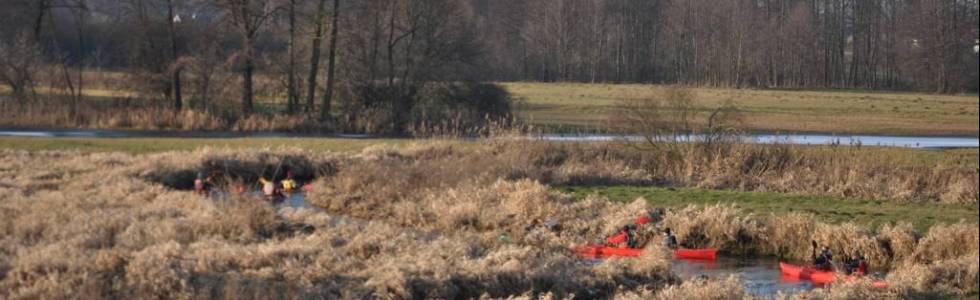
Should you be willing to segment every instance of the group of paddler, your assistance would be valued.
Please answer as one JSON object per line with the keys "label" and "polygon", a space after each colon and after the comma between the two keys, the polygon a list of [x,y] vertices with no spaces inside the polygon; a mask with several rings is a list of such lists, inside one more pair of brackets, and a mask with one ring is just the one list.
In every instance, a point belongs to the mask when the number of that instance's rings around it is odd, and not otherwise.
{"label": "group of paddler", "polygon": [[[279,174],[272,175],[271,177],[261,176],[258,179],[258,187],[264,200],[271,202],[279,202],[294,193],[301,191],[309,191],[310,185],[300,185],[294,173],[289,167],[285,167],[284,177],[278,180],[276,178]],[[202,172],[198,172],[193,183],[194,192],[203,196],[209,196],[217,185],[217,178],[220,178],[221,173],[217,171]],[[234,194],[243,195],[252,189],[248,188],[246,184],[240,183],[230,184]],[[276,172],[278,174],[278,167]]]}
{"label": "group of paddler", "polygon": [[[826,272],[832,272],[835,268],[833,254],[829,246],[823,246],[819,254],[816,253],[816,247],[817,243],[814,240],[813,245],[812,264],[814,269]],[[869,266],[864,256],[860,253],[856,253],[843,261],[843,269],[846,275],[855,275],[860,276],[867,275]]]}
{"label": "group of paddler", "polygon": [[665,215],[664,209],[654,209],[638,219],[631,224],[625,225],[614,235],[592,245],[575,249],[581,256],[592,258],[625,257],[632,257],[641,256],[643,252],[637,233],[638,229],[642,226],[652,227],[663,234],[662,246],[666,249],[672,251],[675,257],[681,259],[710,260],[716,259],[718,249],[681,249],[676,237],[670,228],[658,228]]}
{"label": "group of paddler", "polygon": [[[829,246],[822,246],[819,254],[816,253],[817,242],[813,240],[812,266],[798,266],[785,263],[780,263],[780,268],[781,272],[784,276],[796,279],[809,281],[819,285],[831,284],[841,281],[852,281],[870,275],[868,262],[861,253],[856,253],[843,261],[841,268],[836,268],[834,262],[834,256]],[[889,286],[887,282],[882,280],[871,280],[871,286],[877,288],[886,288]],[[843,276],[838,274],[834,269],[843,271]]]}
{"label": "group of paddler", "polygon": [[[825,246],[817,253],[817,243],[813,241],[812,266],[806,267],[780,263],[781,274],[785,277],[807,281],[822,285],[834,283],[841,280],[848,281],[869,275],[869,263],[859,252],[844,260],[841,270],[845,276],[838,276],[835,271],[834,256],[829,246]],[[575,251],[581,256],[589,258],[636,257],[641,256],[643,251],[636,234],[639,226],[652,226],[657,227],[665,215],[663,209],[655,209],[631,224],[623,226],[616,234],[595,245],[576,248]],[[705,260],[714,261],[717,256],[718,249],[679,249],[679,243],[671,228],[656,230],[663,233],[662,248],[674,251],[675,258],[682,259]],[[874,280],[871,285],[878,288],[885,288],[889,285],[885,281]]]}

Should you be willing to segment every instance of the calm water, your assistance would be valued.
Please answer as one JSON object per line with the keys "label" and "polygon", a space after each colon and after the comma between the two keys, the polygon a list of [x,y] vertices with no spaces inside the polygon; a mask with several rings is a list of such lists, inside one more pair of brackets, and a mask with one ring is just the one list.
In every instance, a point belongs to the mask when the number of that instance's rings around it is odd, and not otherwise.
{"label": "calm water", "polygon": [[[295,192],[297,193],[286,194],[281,201],[274,203],[274,205],[280,212],[284,209],[308,209],[318,211],[322,211],[322,210],[311,205],[306,199],[306,194],[302,192]],[[218,190],[212,190],[210,196],[210,197],[218,201],[220,201],[228,199],[228,195],[226,192]],[[265,195],[260,191],[250,191],[244,194],[245,196],[259,200],[265,201]]]}
{"label": "calm water", "polygon": [[[806,145],[830,145],[857,146],[855,145],[930,149],[951,148],[980,148],[980,139],[974,137],[896,136],[840,135],[812,134],[791,134],[783,135],[762,134],[748,136],[745,142],[758,143],[776,143]],[[340,134],[320,135],[268,132],[266,133],[195,132],[122,131],[100,130],[56,130],[44,131],[22,130],[0,130],[0,136],[57,138],[62,137],[87,138],[125,138],[148,137],[205,138],[287,137],[308,138],[338,138],[363,139],[375,137],[370,135],[346,135]],[[598,142],[643,140],[638,136],[600,135],[559,135],[550,134],[531,137],[536,140],[570,142]],[[686,140],[699,139],[695,136]]]}
{"label": "calm water", "polygon": [[731,276],[737,276],[748,293],[757,297],[772,298],[780,294],[792,294],[817,288],[813,283],[785,278],[781,274],[779,267],[779,261],[775,259],[757,258],[735,258],[720,256],[716,262],[704,261],[675,260],[672,268],[673,272],[685,280],[694,279],[705,277],[713,279],[725,279]]}

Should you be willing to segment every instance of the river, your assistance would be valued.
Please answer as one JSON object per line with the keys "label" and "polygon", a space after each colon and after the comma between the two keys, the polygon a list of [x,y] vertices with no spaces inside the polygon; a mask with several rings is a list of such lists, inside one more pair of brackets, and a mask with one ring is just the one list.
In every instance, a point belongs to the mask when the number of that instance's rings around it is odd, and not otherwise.
{"label": "river", "polygon": [[[861,146],[891,147],[927,149],[980,148],[980,141],[979,137],[959,136],[885,136],[863,135],[801,134],[755,134],[745,136],[744,141],[751,143],[768,144],[822,145]],[[15,137],[60,138],[207,138],[215,139],[234,138],[313,138],[368,139],[377,136],[353,134],[335,134],[323,135],[274,132],[254,133],[224,132],[185,132],[163,131],[126,131],[104,130],[0,130],[0,136]],[[594,142],[639,141],[644,139],[639,136],[606,135],[596,134],[544,134],[527,137],[527,139],[560,142]],[[698,135],[679,139],[683,141],[698,140]]]}

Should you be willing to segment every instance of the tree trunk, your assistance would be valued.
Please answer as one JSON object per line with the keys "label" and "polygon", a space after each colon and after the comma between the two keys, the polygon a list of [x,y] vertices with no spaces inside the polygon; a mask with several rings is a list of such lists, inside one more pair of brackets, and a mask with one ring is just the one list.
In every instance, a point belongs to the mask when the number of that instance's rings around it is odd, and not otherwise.
{"label": "tree trunk", "polygon": [[287,113],[291,115],[295,113],[299,95],[298,94],[296,83],[296,53],[295,49],[296,31],[296,14],[295,12],[296,0],[290,0],[288,9],[289,27],[289,39],[288,52],[289,60],[287,84]]}
{"label": "tree trunk", "polygon": [[37,7],[38,9],[33,28],[34,34],[34,39],[35,43],[40,44],[41,42],[41,36],[43,28],[44,19],[47,13],[50,8],[50,0],[39,0],[37,3]]}
{"label": "tree trunk", "polygon": [[243,81],[243,87],[242,112],[244,117],[252,114],[254,106],[253,105],[253,77],[255,66],[254,67],[253,48],[253,42],[252,37],[246,35],[244,42],[244,58]]}
{"label": "tree trunk", "polygon": [[329,52],[328,56],[327,85],[323,100],[321,111],[321,120],[325,120],[329,118],[331,110],[331,103],[334,92],[335,78],[336,56],[338,30],[340,13],[339,10],[339,0],[334,0]]}
{"label": "tree trunk", "polygon": [[321,51],[321,47],[323,36],[323,24],[325,16],[326,2],[328,0],[319,0],[315,23],[315,30],[312,42],[312,52],[310,62],[310,67],[307,80],[307,95],[305,112],[311,114],[315,111],[315,98]]}
{"label": "tree trunk", "polygon": [[174,5],[173,0],[168,0],[168,20],[171,45],[172,63],[172,79],[173,107],[175,111],[179,112],[183,107],[182,95],[181,72],[182,67],[179,64],[179,51],[177,37],[177,29],[176,27]]}
{"label": "tree trunk", "polygon": [[388,35],[387,49],[388,79],[387,78],[388,87],[391,88],[394,84],[395,76],[395,72],[394,49],[396,45],[395,33],[396,5],[393,1],[391,7],[391,14],[388,27]]}

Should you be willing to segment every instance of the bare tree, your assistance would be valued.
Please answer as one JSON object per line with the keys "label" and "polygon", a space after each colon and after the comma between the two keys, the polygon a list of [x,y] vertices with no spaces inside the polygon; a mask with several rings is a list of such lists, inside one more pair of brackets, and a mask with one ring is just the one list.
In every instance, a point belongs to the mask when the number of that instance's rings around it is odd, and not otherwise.
{"label": "bare tree", "polygon": [[315,110],[315,104],[317,84],[317,79],[319,72],[319,65],[321,54],[321,49],[324,32],[324,24],[326,16],[326,2],[329,0],[318,0],[316,14],[314,20],[314,33],[312,38],[311,47],[310,66],[307,81],[307,89],[305,111],[311,115]]}
{"label": "bare tree", "polygon": [[668,142],[678,142],[695,134],[694,119],[696,114],[695,95],[693,91],[682,87],[672,86],[658,91],[659,97],[636,99],[624,99],[617,106],[617,113],[611,115],[609,122],[610,127],[624,133],[640,135],[650,146],[656,147],[660,144]]}
{"label": "bare tree", "polygon": [[699,107],[696,101],[696,95],[693,90],[676,86],[669,86],[659,91],[655,97],[643,99],[625,99],[617,104],[617,112],[608,119],[609,127],[629,136],[639,137],[638,141],[630,138],[625,141],[636,148],[665,151],[670,155],[676,155],[680,143],[696,143],[708,150],[723,149],[717,146],[738,141],[742,138],[742,128],[744,124],[744,115],[734,102],[729,100],[706,115],[698,114]]}
{"label": "bare tree", "polygon": [[243,65],[241,73],[243,81],[242,102],[242,115],[250,115],[254,110],[254,84],[253,79],[256,69],[254,44],[262,28],[278,9],[273,0],[217,0],[218,5],[225,11],[230,21],[238,30],[241,37],[242,47],[240,55]]}
{"label": "bare tree", "polygon": [[11,41],[6,41],[0,40],[0,82],[6,84],[11,88],[14,99],[21,101],[36,97],[35,81],[41,62],[40,50],[34,39],[26,34],[21,34]]}
{"label": "bare tree", "polygon": [[168,14],[167,19],[169,36],[170,38],[170,47],[172,59],[171,66],[171,88],[173,103],[173,109],[178,112],[183,109],[183,100],[181,76],[183,67],[180,64],[180,56],[177,33],[178,31],[177,27],[181,17],[175,13],[175,0],[166,0]]}
{"label": "bare tree", "polygon": [[205,29],[198,32],[193,51],[194,55],[190,59],[189,69],[191,84],[194,88],[195,92],[193,96],[194,98],[195,107],[206,112],[213,112],[213,103],[212,99],[215,95],[215,82],[223,65],[223,55],[218,37],[220,35],[212,29]]}
{"label": "bare tree", "polygon": [[67,57],[64,60],[63,67],[64,71],[66,86],[69,92],[71,103],[71,117],[75,117],[79,103],[83,101],[85,85],[84,75],[86,59],[85,55],[86,43],[86,33],[85,29],[89,12],[88,0],[72,0],[71,5],[66,6],[73,17],[77,46],[74,52],[78,53],[78,58],[75,63],[76,71],[76,78],[73,82],[69,69]]}
{"label": "bare tree", "polygon": [[298,0],[288,0],[288,29],[289,33],[288,46],[288,50],[287,87],[287,114],[295,114],[299,100],[299,98],[296,75],[296,68],[297,64],[296,57],[296,9]]}
{"label": "bare tree", "polygon": [[321,120],[325,120],[329,118],[331,110],[331,102],[334,96],[334,87],[336,80],[336,63],[337,39],[339,26],[340,10],[339,0],[333,0],[333,10],[330,40],[330,47],[328,57],[327,82],[326,90],[323,97],[323,102],[321,110]]}

